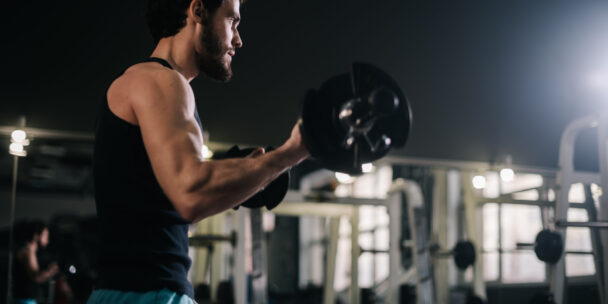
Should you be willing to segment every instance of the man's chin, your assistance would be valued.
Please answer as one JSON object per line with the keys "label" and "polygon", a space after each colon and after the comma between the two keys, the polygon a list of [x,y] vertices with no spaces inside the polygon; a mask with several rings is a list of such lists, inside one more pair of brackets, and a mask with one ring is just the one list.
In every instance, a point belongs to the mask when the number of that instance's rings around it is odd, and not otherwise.
{"label": "man's chin", "polygon": [[205,75],[209,78],[216,81],[224,83],[229,81],[231,79],[232,75],[232,71],[229,65],[220,64],[212,67],[206,66],[201,66],[200,69],[203,73]]}
{"label": "man's chin", "polygon": [[207,75],[207,76],[214,80],[219,82],[221,83],[225,83],[230,81],[232,77],[232,73],[223,73],[225,74]]}

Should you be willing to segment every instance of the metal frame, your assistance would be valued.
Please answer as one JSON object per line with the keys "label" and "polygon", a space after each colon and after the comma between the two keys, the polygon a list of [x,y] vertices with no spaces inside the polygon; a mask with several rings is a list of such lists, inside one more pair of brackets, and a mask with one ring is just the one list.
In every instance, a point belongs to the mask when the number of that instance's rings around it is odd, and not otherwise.
{"label": "metal frame", "polygon": [[[574,121],[569,124],[562,135],[560,144],[559,159],[560,170],[557,175],[557,182],[559,186],[559,191],[557,195],[556,210],[555,217],[557,222],[567,222],[567,214],[569,206],[568,197],[570,186],[575,183],[582,183],[587,184],[594,183],[601,185],[602,189],[608,189],[608,158],[606,145],[608,122],[604,113],[603,115],[594,115],[582,118]],[[575,171],[573,162],[575,143],[577,137],[582,130],[598,127],[598,137],[600,174],[594,174],[586,172]],[[557,304],[562,304],[566,302],[566,287],[565,258],[563,257],[550,269],[551,277],[550,285]],[[596,264],[596,278],[599,282],[601,303],[607,304],[608,300],[605,294],[601,290],[607,290],[608,285],[606,278],[608,275],[608,263],[604,263],[604,269],[598,269]],[[603,221],[608,220],[608,208],[601,208],[598,220]],[[555,225],[556,232],[560,234],[566,243],[565,232],[566,227],[559,225]],[[602,231],[601,241],[605,250],[608,245],[608,232]],[[608,206],[608,195],[602,195],[601,202],[601,206]],[[608,252],[604,250],[602,259],[605,261],[608,256]]]}
{"label": "metal frame", "polygon": [[235,304],[243,304],[247,303],[247,275],[245,267],[246,251],[245,241],[247,216],[249,216],[249,209],[245,208],[239,208],[234,219],[233,227],[236,227],[237,238],[234,255],[233,280]]}
{"label": "metal frame", "polygon": [[[594,226],[595,222],[563,222],[559,221],[554,223],[553,216],[550,215],[548,211],[553,210],[555,206],[555,202],[548,201],[542,198],[541,194],[539,201],[520,200],[509,198],[508,195],[503,195],[498,198],[494,199],[476,197],[476,203],[480,209],[486,203],[494,203],[499,205],[503,204],[524,205],[536,206],[541,208],[541,213],[542,227],[564,226],[570,226],[587,227]],[[541,282],[517,283],[504,283],[502,280],[502,263],[499,262],[499,272],[497,280],[490,281],[486,281],[485,284],[491,286],[503,285],[514,286],[522,286],[528,284],[543,286],[550,282],[551,274],[551,269],[550,265],[546,264],[546,278]],[[564,254],[594,255],[596,258],[597,247],[599,246],[593,236],[594,228],[591,232],[592,251],[564,251]],[[597,273],[601,272],[596,261],[596,274],[579,276],[574,276],[568,277],[568,280],[573,280],[579,283],[584,282],[590,282],[595,279]],[[519,243],[530,248],[508,250],[500,249],[496,251],[485,251],[482,249],[482,253],[494,252],[499,254],[513,252],[519,252],[522,250],[533,250],[533,243]],[[569,203],[567,208],[586,209],[591,219],[591,214],[586,203]],[[499,224],[499,249],[502,234],[500,232],[501,227]],[[479,248],[484,248],[482,243]],[[500,207],[498,215],[500,219]],[[602,221],[600,225],[604,225]]]}
{"label": "metal frame", "polygon": [[[464,171],[469,170],[475,171],[480,170],[484,170],[488,171],[493,170],[501,170],[506,164],[484,162],[466,161],[443,159],[433,159],[413,157],[387,156],[375,162],[378,164],[403,165],[414,165],[425,166],[430,168],[451,169],[455,169]],[[513,164],[509,167],[518,172],[539,174],[545,176],[555,176],[559,170],[555,168],[532,166],[519,166]]]}
{"label": "metal frame", "polygon": [[[410,270],[406,272],[402,269],[401,262],[401,251],[402,245],[400,240],[401,236],[401,219],[402,195],[405,194],[408,204],[408,211],[412,216],[414,208],[424,206],[424,202],[421,189],[417,183],[400,179],[394,181],[389,190],[388,203],[390,223],[389,258],[390,271],[388,280],[389,284],[389,291],[386,303],[398,303],[400,299],[399,295],[401,283],[415,275],[417,284],[417,303],[421,304],[434,303],[435,294],[432,282],[420,276],[425,274],[432,276],[433,272],[430,270],[421,272],[416,265],[419,265],[417,248],[413,251],[414,265]],[[415,234],[412,232],[413,244],[418,244]],[[430,257],[427,251],[426,262],[430,263]],[[418,284],[426,280],[426,285]],[[415,225],[413,222],[409,225]]]}
{"label": "metal frame", "polygon": [[[324,292],[324,304],[335,303],[335,293],[333,284],[335,275],[335,259],[337,251],[337,225],[339,218],[344,216],[348,218],[351,223],[351,285],[349,293],[349,303],[355,304],[359,303],[358,272],[358,258],[360,254],[360,248],[358,243],[359,209],[359,205],[363,204],[370,205],[378,205],[378,200],[359,199],[349,198],[337,198],[330,203],[326,202],[311,202],[306,200],[303,195],[298,192],[293,191],[289,191],[286,196],[285,201],[271,211],[278,215],[298,216],[305,215],[324,217],[330,217],[330,253],[328,251],[326,265],[327,265]],[[352,200],[349,204],[346,202]]]}
{"label": "metal frame", "polygon": [[[405,195],[410,207],[423,206],[424,202],[421,189],[416,182],[399,179],[394,181],[389,190],[387,199],[367,199],[347,197],[332,197],[323,202],[310,202],[305,195],[296,191],[289,191],[283,203],[272,210],[275,214],[296,216],[307,215],[325,217],[330,217],[330,235],[329,250],[326,263],[327,267],[326,272],[324,303],[331,303],[335,301],[333,286],[335,271],[335,248],[337,241],[337,220],[342,216],[348,217],[351,222],[351,239],[352,249],[351,256],[359,257],[358,233],[358,217],[359,205],[367,205],[386,206],[389,214],[389,262],[390,272],[387,280],[388,286],[386,303],[393,303],[398,302],[401,283],[413,280],[421,281],[419,273],[414,267],[405,271],[401,265],[401,229],[402,195]],[[357,258],[352,258],[351,263],[351,287],[349,293],[349,303],[359,304],[359,290],[358,285],[352,282],[358,282],[358,267]],[[485,285],[483,281],[481,259],[478,259],[476,264],[474,288],[477,294],[485,298]],[[433,285],[423,287],[417,283],[418,294],[423,295],[418,297],[418,303],[433,303],[435,295]],[[473,224],[466,228],[469,238],[476,239],[476,228]],[[467,205],[467,209],[473,209],[464,216],[468,218],[474,217],[475,210]],[[416,254],[414,264],[418,266],[418,259]]]}
{"label": "metal frame", "polygon": [[360,249],[358,241],[359,231],[359,205],[386,206],[389,216],[389,269],[387,303],[397,303],[399,298],[400,284],[411,279],[417,272],[412,269],[404,271],[401,265],[401,214],[402,194],[405,194],[409,203],[414,206],[424,205],[421,189],[416,183],[411,181],[397,180],[391,185],[387,199],[369,199],[346,197],[336,197],[326,202],[312,202],[307,200],[305,195],[296,191],[289,191],[283,203],[272,210],[274,214],[296,216],[307,215],[325,217],[330,217],[330,235],[329,250],[326,263],[327,267],[326,272],[324,304],[335,303],[335,293],[333,285],[335,273],[335,255],[337,247],[338,218],[345,216],[351,221],[351,287],[349,293],[349,303],[358,304],[360,300],[358,281],[358,258],[360,254]]}
{"label": "metal frame", "polygon": [[252,303],[255,304],[265,304],[268,302],[267,273],[267,269],[265,261],[266,253],[266,243],[264,239],[263,222],[262,216],[263,210],[259,208],[249,210],[251,227],[252,259],[251,285],[252,285],[251,291]]}
{"label": "metal frame", "polygon": [[[475,294],[483,299],[487,299],[486,291],[486,287],[484,279],[482,247],[483,243],[479,237],[476,217],[477,209],[477,205],[471,183],[463,182],[461,186],[463,189],[463,205],[465,209],[465,221],[464,219],[465,228],[468,239],[472,241],[476,246],[475,248],[477,257],[473,266],[473,290]],[[466,172],[461,172],[462,181],[470,181],[471,179],[470,174]],[[500,224],[499,226],[499,247],[501,241]],[[499,262],[499,275],[501,270],[500,268],[502,263]]]}

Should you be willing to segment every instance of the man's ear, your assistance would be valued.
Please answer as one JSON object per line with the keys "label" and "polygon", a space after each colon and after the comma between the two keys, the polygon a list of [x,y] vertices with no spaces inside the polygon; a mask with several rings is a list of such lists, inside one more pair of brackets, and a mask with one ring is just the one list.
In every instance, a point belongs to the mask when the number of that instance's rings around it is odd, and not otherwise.
{"label": "man's ear", "polygon": [[189,10],[195,22],[203,24],[206,21],[207,17],[207,12],[202,2],[202,0],[192,0],[190,5]]}

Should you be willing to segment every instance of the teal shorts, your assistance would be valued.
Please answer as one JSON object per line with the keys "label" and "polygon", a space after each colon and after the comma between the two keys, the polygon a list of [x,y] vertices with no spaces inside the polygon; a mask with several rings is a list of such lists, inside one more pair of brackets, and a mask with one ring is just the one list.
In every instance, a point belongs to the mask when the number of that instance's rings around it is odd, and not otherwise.
{"label": "teal shorts", "polygon": [[14,299],[13,302],[15,304],[37,304],[36,300],[34,299]]}
{"label": "teal shorts", "polygon": [[191,298],[186,295],[181,294],[165,289],[155,291],[143,292],[131,292],[103,289],[99,289],[93,291],[86,304],[197,304]]}

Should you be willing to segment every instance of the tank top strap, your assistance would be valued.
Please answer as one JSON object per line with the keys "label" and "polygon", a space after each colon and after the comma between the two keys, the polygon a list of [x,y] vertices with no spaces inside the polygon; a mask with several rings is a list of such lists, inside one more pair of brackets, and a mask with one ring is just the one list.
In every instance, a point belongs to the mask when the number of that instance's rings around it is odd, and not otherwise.
{"label": "tank top strap", "polygon": [[161,58],[155,57],[151,57],[141,61],[144,62],[156,62],[161,64],[166,67],[170,69],[173,69],[171,65],[165,60]]}

